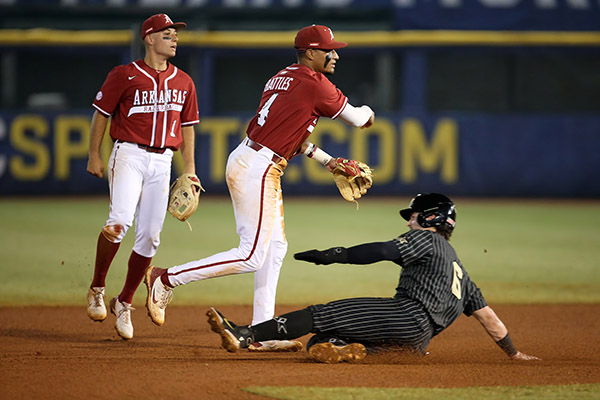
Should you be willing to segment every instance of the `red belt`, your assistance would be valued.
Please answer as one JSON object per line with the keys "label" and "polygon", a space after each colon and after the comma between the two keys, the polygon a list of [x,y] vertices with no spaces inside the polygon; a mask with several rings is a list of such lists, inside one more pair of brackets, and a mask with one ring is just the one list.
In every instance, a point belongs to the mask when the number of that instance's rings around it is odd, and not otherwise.
{"label": "red belt", "polygon": [[[257,151],[261,150],[264,146],[256,142],[255,142],[249,138],[247,138],[247,142],[246,145],[256,151]],[[283,158],[274,153],[272,157],[272,162],[277,163],[282,162]]]}
{"label": "red belt", "polygon": [[166,148],[159,148],[147,146],[145,145],[137,144],[137,145],[139,148],[151,153],[155,153],[162,154],[166,151]]}
{"label": "red belt", "polygon": [[136,145],[141,149],[146,151],[146,152],[162,154],[166,151],[166,148],[162,148],[152,147],[149,146],[136,143],[121,141],[123,140],[117,140],[118,143],[131,143]]}

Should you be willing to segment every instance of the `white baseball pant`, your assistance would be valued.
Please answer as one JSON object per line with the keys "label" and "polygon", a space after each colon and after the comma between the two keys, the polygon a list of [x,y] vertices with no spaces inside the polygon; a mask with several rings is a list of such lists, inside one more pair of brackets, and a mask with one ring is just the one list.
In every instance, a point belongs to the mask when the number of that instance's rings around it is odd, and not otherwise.
{"label": "white baseball pant", "polygon": [[112,236],[106,238],[115,243],[121,242],[135,219],[136,224],[135,231],[136,235],[133,250],[138,254],[145,257],[151,257],[155,255],[160,242],[160,234],[163,227],[168,201],[171,166],[173,151],[167,148],[163,154],[148,152],[140,148],[136,144],[124,142],[115,142],[108,164],[108,176],[110,195],[110,202],[109,215],[103,232],[113,232]]}
{"label": "white baseball pant", "polygon": [[252,325],[274,318],[276,290],[281,265],[288,249],[284,231],[283,201],[281,187],[281,177],[287,164],[286,159],[274,163],[276,156],[270,149],[264,147],[257,151],[249,146],[247,137],[229,156],[226,169],[226,179],[233,205],[237,232],[240,238],[239,247],[198,260],[167,269],[168,278],[173,286],[177,286],[200,280],[240,273],[255,272],[253,315]]}

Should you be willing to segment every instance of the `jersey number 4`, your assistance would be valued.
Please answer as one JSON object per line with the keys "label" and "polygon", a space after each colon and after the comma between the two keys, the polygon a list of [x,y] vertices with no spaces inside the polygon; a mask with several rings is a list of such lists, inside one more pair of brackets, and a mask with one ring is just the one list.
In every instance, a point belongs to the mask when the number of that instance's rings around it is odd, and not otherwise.
{"label": "jersey number 4", "polygon": [[453,264],[453,272],[452,291],[453,295],[459,299],[459,301],[462,297],[461,282],[462,277],[463,279],[463,273],[461,268],[458,263],[454,261]]}
{"label": "jersey number 4", "polygon": [[259,126],[263,126],[265,123],[269,113],[269,110],[278,95],[278,93],[276,93],[271,96],[263,106],[259,112],[257,122]]}

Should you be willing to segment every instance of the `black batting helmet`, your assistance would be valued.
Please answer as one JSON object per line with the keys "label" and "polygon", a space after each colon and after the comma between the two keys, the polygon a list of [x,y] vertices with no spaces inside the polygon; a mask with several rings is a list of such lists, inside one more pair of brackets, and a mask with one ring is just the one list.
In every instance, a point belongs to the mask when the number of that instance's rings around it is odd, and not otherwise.
{"label": "black batting helmet", "polygon": [[[456,220],[456,212],[453,201],[444,195],[437,193],[420,193],[411,200],[409,207],[400,211],[400,215],[406,220],[409,221],[413,212],[418,212],[417,222],[423,227],[438,227],[445,224],[453,228]],[[429,217],[434,216],[434,218]]]}

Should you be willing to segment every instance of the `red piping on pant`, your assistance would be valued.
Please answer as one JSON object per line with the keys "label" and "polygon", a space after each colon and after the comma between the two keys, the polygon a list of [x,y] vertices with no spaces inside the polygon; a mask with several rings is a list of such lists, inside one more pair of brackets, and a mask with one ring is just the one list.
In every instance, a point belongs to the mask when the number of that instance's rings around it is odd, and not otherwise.
{"label": "red piping on pant", "polygon": [[249,254],[245,259],[227,260],[201,266],[191,268],[183,270],[173,273],[167,273],[168,276],[176,276],[185,273],[197,270],[220,265],[239,262],[244,262],[250,259],[253,255],[255,251],[258,241],[261,227],[262,223],[264,203],[264,199],[265,185],[266,177],[269,171],[273,164],[270,164],[263,175],[261,183],[261,193],[260,208],[259,215],[260,215],[256,234],[251,252]]}

